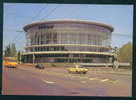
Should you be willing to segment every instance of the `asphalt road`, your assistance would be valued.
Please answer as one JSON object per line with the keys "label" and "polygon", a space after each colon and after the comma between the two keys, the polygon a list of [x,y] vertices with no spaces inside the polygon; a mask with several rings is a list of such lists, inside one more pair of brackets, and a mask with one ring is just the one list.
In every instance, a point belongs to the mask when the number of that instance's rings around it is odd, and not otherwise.
{"label": "asphalt road", "polygon": [[21,65],[17,68],[4,68],[3,71],[3,77],[2,94],[5,95],[44,95],[70,96],[118,96],[116,97],[125,96],[131,96],[131,88],[132,84],[131,79],[131,74],[107,73],[97,72],[96,72],[89,70],[89,72],[85,75],[69,74],[66,70],[65,68],[47,68],[43,70],[36,69],[36,68],[23,65]]}

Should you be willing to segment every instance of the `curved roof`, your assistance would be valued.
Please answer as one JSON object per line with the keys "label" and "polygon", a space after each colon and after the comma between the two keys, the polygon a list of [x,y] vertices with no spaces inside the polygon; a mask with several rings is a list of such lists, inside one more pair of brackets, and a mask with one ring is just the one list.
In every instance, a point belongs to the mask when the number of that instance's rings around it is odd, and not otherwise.
{"label": "curved roof", "polygon": [[86,24],[96,25],[104,27],[109,29],[110,31],[111,29],[111,32],[115,29],[111,26],[106,24],[95,22],[88,21],[82,20],[51,20],[49,21],[37,22],[30,24],[25,25],[23,29],[26,31],[30,28],[34,26],[43,24],[54,23],[73,23]]}

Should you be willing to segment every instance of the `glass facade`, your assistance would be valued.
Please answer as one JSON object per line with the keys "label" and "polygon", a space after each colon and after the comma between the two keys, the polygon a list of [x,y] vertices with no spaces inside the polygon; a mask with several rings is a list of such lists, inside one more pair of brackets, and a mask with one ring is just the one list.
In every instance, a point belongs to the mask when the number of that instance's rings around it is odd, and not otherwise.
{"label": "glass facade", "polygon": [[29,41],[27,41],[29,45],[27,46],[34,45],[51,44],[82,44],[95,45],[110,46],[111,34],[112,33],[105,32],[101,32],[96,29],[97,30],[92,29],[94,30],[82,28],[73,28],[65,29],[65,27],[58,28],[58,29],[54,27],[55,28],[49,29],[33,29],[36,31],[32,31],[32,28],[30,32],[28,31],[29,34],[27,34],[29,38],[26,39]]}
{"label": "glass facade", "polygon": [[83,46],[77,45],[79,46],[74,45],[70,46],[71,45],[66,45],[62,46],[41,46],[35,47],[37,46],[33,47],[26,48],[27,53],[28,52],[36,52],[40,51],[38,52],[47,51],[84,51],[99,52],[109,52],[109,48],[103,48],[105,47],[101,48],[103,47],[89,46]]}
{"label": "glass facade", "polygon": [[[62,54],[64,53],[57,54],[53,53],[55,54],[35,54],[35,57],[34,62],[37,63],[51,62],[49,63],[54,62],[65,62],[72,63],[76,62],[74,63],[80,63],[78,62],[83,63],[107,63],[109,62],[109,58],[112,56],[97,55],[87,54],[71,54],[73,53],[67,54]],[[33,59],[32,61],[33,55],[26,55],[24,56],[25,58],[24,62],[31,63],[33,63]]]}
{"label": "glass facade", "polygon": [[[112,29],[106,27],[102,25],[96,24],[77,22],[79,21],[71,22],[63,22],[59,21],[54,23],[46,22],[41,24],[37,24],[29,26],[30,27],[25,28],[26,34],[27,43],[26,46],[26,52],[38,52],[57,51],[71,51],[98,52],[110,52],[110,47],[111,35]],[[52,60],[50,61],[55,62],[86,62],[91,62],[96,61],[92,58],[101,59],[101,61],[108,61],[103,59],[107,59],[106,55],[105,57],[96,55],[98,56],[93,57],[90,55],[88,55],[89,56],[91,56],[91,58],[86,57],[88,56],[86,55],[82,56],[78,56],[80,57],[76,58],[75,55],[72,56],[74,60],[69,60],[69,57],[71,56],[67,56],[67,58],[65,56],[61,57],[61,54],[58,55],[56,59],[56,55],[53,57],[50,56],[46,57],[47,55],[37,55],[35,56],[37,60],[35,61],[44,62],[51,62],[47,59],[51,58]],[[32,55],[26,55],[24,56],[29,56],[30,60]],[[45,58],[46,58],[46,60],[42,60]]]}

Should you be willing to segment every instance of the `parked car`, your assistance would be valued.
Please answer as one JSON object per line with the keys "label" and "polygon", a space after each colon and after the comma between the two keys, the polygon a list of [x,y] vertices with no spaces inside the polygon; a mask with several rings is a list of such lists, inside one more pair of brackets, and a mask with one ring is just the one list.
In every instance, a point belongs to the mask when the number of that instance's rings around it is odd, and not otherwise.
{"label": "parked car", "polygon": [[35,67],[39,69],[44,69],[46,67],[42,64],[37,64]]}

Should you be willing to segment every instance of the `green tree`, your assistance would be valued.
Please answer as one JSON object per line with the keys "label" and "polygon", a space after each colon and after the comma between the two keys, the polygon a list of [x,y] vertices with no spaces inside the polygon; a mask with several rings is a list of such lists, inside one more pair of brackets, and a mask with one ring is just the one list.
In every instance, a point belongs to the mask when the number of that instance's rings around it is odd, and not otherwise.
{"label": "green tree", "polygon": [[14,43],[7,45],[4,52],[4,56],[7,57],[15,57],[17,53],[17,51]]}
{"label": "green tree", "polygon": [[11,53],[10,45],[8,45],[7,47],[6,45],[5,54],[4,56],[6,57],[9,57]]}
{"label": "green tree", "polygon": [[112,53],[114,54],[113,61],[116,61],[114,60],[118,61],[119,48],[115,47],[114,46]]}
{"label": "green tree", "polygon": [[122,46],[119,50],[118,58],[119,62],[127,62],[131,64],[132,64],[132,44],[133,43],[129,42],[128,43]]}
{"label": "green tree", "polygon": [[11,46],[11,56],[13,57],[17,55],[17,51],[14,43],[12,43]]}
{"label": "green tree", "polygon": [[17,59],[20,64],[21,61],[21,51],[18,51],[17,55]]}

